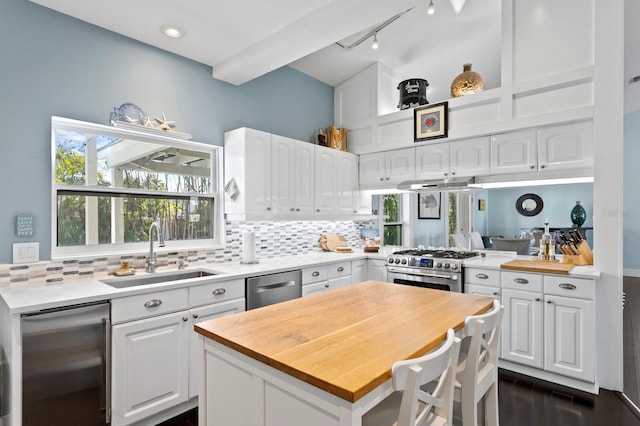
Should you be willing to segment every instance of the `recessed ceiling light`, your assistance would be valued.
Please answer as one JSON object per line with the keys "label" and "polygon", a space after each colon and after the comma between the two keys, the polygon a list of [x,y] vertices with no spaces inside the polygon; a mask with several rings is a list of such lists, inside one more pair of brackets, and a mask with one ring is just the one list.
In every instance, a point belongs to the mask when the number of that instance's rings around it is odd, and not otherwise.
{"label": "recessed ceiling light", "polygon": [[160,29],[162,33],[169,37],[174,38],[179,38],[184,36],[185,32],[180,28],[176,26],[172,26],[166,25],[167,26],[162,26]]}

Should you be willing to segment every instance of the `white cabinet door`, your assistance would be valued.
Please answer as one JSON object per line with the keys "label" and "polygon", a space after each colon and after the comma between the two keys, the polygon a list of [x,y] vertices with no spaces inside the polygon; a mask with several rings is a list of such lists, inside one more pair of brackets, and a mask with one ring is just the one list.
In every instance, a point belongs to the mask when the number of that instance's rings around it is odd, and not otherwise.
{"label": "white cabinet door", "polygon": [[369,258],[367,268],[367,280],[374,280],[378,281],[387,282],[388,281],[386,264],[387,264],[386,260],[370,259]]}
{"label": "white cabinet door", "polygon": [[395,186],[404,181],[411,180],[415,180],[415,157],[416,153],[415,148],[407,148],[405,149],[395,150],[386,152],[385,161],[385,167],[386,171],[385,180],[385,184]]}
{"label": "white cabinet door", "polygon": [[571,298],[552,295],[545,295],[544,317],[545,321],[544,339],[545,349],[544,366],[545,370],[591,382],[595,382],[595,343],[594,302],[589,300]]}
{"label": "white cabinet door", "polygon": [[224,149],[225,167],[225,183],[234,178],[239,188],[239,195],[234,199],[227,197],[225,203],[225,212],[231,214],[254,215],[261,217],[270,216],[272,207],[271,202],[271,134],[247,128],[240,128],[225,133],[225,145]]}
{"label": "white cabinet door", "polygon": [[384,151],[379,153],[365,154],[359,156],[359,182],[361,187],[378,187],[385,184],[386,170],[385,172],[386,164],[385,155]]}
{"label": "white cabinet door", "polygon": [[490,174],[490,143],[488,137],[475,138],[455,141],[450,143],[450,153],[451,175],[454,177],[484,176]]}
{"label": "white cabinet door", "polygon": [[431,145],[423,145],[416,148],[416,179],[441,179],[449,176],[450,172],[450,150],[449,143],[438,143]]}
{"label": "white cabinet door", "polygon": [[340,288],[345,287],[351,285],[352,281],[350,274],[349,276],[345,276],[328,280],[328,290],[331,290]]}
{"label": "white cabinet door", "polygon": [[536,130],[524,130],[526,131],[513,132],[495,135],[491,136],[491,174],[503,174],[533,172],[537,172],[537,153]]}
{"label": "white cabinet door", "polygon": [[336,151],[336,173],[335,202],[337,205],[338,213],[344,215],[351,215],[357,212],[356,206],[359,201],[359,194],[357,170],[357,157],[353,154],[346,152]]}
{"label": "white cabinet door", "polygon": [[189,338],[191,327],[188,310],[175,313],[129,322],[113,326],[112,333],[113,346],[112,369],[112,426],[130,424],[188,400]]}
{"label": "white cabinet door", "polygon": [[302,297],[309,296],[315,294],[322,293],[329,290],[329,285],[328,281],[321,281],[310,284],[302,285]]}
{"label": "white cabinet door", "polygon": [[198,395],[200,381],[202,377],[201,364],[199,358],[203,356],[204,350],[204,336],[193,331],[193,325],[200,322],[245,311],[245,299],[243,298],[213,304],[193,309],[190,310],[191,319],[192,323],[190,327],[190,343],[189,382],[189,399]]}
{"label": "white cabinet door", "polygon": [[[314,185],[315,179],[315,149],[313,144],[296,141],[295,148],[294,174],[293,179],[294,190],[295,212],[296,215],[302,214],[307,215],[313,214],[315,203],[315,189]],[[355,165],[353,173],[356,173],[357,165]]]}
{"label": "white cabinet door", "polygon": [[351,262],[351,283],[354,284],[362,282],[367,280],[367,262],[366,258],[361,260],[355,260]]}
{"label": "white cabinet door", "polygon": [[296,159],[295,152],[297,141],[277,135],[272,135],[271,144],[271,186],[272,212],[276,215],[282,216],[294,213],[295,209],[295,191],[294,193],[295,176],[294,172]]}
{"label": "white cabinet door", "polygon": [[545,127],[538,131],[538,163],[539,171],[593,168],[594,162],[593,147],[592,122],[582,122],[563,125]]}
{"label": "white cabinet door", "polygon": [[315,145],[315,211],[317,215],[327,215],[336,214],[338,210],[334,198],[336,183],[336,157],[335,150],[325,148]]}
{"label": "white cabinet door", "polygon": [[505,309],[503,322],[502,343],[502,358],[512,361],[538,368],[543,368],[543,302],[541,293],[513,290],[502,288],[502,302]]}

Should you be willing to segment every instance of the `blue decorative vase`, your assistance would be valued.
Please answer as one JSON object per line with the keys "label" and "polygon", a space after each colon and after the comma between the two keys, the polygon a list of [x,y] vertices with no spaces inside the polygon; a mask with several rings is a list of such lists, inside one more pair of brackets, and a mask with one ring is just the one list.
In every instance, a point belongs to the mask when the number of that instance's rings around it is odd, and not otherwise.
{"label": "blue decorative vase", "polygon": [[585,209],[581,206],[580,201],[576,201],[576,204],[571,211],[570,215],[572,223],[573,223],[574,227],[579,227],[583,225],[586,220],[586,213]]}

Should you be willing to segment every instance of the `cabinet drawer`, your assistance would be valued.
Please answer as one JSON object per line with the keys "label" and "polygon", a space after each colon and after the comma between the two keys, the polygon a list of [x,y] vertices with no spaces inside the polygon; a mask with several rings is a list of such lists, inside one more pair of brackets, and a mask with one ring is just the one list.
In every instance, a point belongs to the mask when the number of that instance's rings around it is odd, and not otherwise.
{"label": "cabinet drawer", "polygon": [[544,293],[547,294],[594,300],[595,298],[595,280],[575,278],[560,276],[544,276]]}
{"label": "cabinet drawer", "polygon": [[351,276],[351,262],[342,262],[326,265],[328,272],[328,277],[329,279],[347,276]]}
{"label": "cabinet drawer", "polygon": [[477,268],[465,268],[464,275],[464,284],[477,284],[489,286],[500,287],[500,271],[496,270]]}
{"label": "cabinet drawer", "polygon": [[315,267],[307,268],[302,270],[302,285],[312,283],[327,280],[328,278],[328,265],[320,265]]}
{"label": "cabinet drawer", "polygon": [[507,288],[528,291],[542,292],[543,288],[542,282],[543,280],[543,276],[539,274],[534,274],[518,272],[509,272],[501,271],[501,282],[502,288]]}
{"label": "cabinet drawer", "polygon": [[189,306],[191,307],[204,305],[239,298],[244,298],[245,292],[245,283],[244,279],[235,279],[237,280],[224,281],[206,284],[189,288]]}
{"label": "cabinet drawer", "polygon": [[465,284],[464,293],[482,296],[493,297],[500,300],[501,294],[501,289],[497,287],[473,284]]}
{"label": "cabinet drawer", "polygon": [[137,319],[154,316],[186,309],[188,308],[188,288],[182,288],[180,289],[168,290],[143,294],[115,299],[111,300],[111,316],[114,324]]}

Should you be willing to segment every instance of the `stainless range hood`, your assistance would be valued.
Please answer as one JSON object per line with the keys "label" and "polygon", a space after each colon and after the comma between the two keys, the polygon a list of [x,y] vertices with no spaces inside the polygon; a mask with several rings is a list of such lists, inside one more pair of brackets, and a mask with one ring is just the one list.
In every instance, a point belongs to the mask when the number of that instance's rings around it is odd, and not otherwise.
{"label": "stainless range hood", "polygon": [[471,186],[475,183],[475,177],[469,178],[453,178],[437,180],[423,180],[405,181],[399,184],[397,188],[398,190],[409,191],[445,191],[475,189]]}

